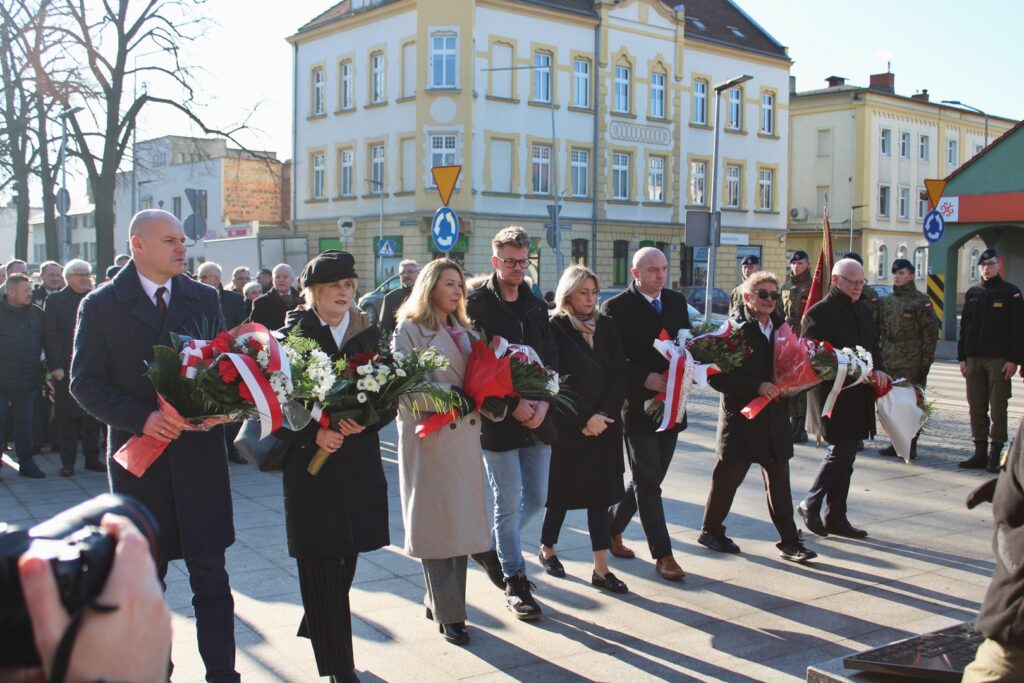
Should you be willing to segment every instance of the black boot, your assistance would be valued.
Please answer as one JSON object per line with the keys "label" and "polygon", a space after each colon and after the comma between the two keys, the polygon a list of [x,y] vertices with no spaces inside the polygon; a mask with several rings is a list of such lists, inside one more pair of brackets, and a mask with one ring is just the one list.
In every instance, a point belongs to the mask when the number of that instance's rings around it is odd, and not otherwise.
{"label": "black boot", "polygon": [[1003,443],[996,442],[992,442],[989,450],[986,469],[990,473],[996,473],[1000,470],[1001,464],[1001,456],[1003,448]]}
{"label": "black boot", "polygon": [[518,573],[508,578],[506,586],[506,599],[507,607],[519,620],[532,620],[541,617],[541,609],[533,597],[531,592],[536,588],[523,573]]}
{"label": "black boot", "polygon": [[919,434],[912,439],[911,444],[910,452],[909,456],[910,460],[915,460],[917,456],[917,446]]}
{"label": "black boot", "polygon": [[808,441],[808,436],[804,424],[804,417],[800,416],[791,416],[792,440],[794,444],[805,443]]}
{"label": "black boot", "polygon": [[958,466],[964,469],[981,469],[986,467],[988,462],[986,451],[986,441],[975,441],[975,452],[973,456],[966,460],[960,462]]}
{"label": "black boot", "polygon": [[499,557],[494,549],[483,553],[471,554],[471,558],[484,569],[489,579],[495,587],[503,591],[507,588]]}

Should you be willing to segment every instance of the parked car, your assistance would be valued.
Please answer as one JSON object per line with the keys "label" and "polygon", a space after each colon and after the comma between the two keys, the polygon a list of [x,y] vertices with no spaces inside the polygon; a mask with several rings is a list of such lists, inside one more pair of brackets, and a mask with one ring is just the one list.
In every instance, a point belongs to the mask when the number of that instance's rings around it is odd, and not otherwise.
{"label": "parked car", "polygon": [[[703,311],[705,306],[706,288],[703,286],[684,286],[679,289],[689,303],[695,307],[698,311]],[[718,288],[713,288],[712,293],[712,315],[717,314],[728,315],[730,306],[731,298],[729,293],[722,289]]]}
{"label": "parked car", "polygon": [[890,285],[871,285],[881,299],[892,294],[894,288]]}
{"label": "parked car", "polygon": [[360,309],[367,313],[372,323],[376,324],[383,305],[383,299],[390,292],[401,287],[399,275],[395,274],[387,279],[375,289],[359,298],[357,304]]}

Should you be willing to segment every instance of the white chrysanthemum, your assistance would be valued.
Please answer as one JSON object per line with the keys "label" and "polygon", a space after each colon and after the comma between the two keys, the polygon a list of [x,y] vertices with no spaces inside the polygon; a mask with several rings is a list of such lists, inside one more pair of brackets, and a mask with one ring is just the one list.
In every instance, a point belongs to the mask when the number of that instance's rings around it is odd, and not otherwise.
{"label": "white chrysanthemum", "polygon": [[404,360],[405,356],[404,352],[399,351],[395,351],[393,354],[393,358],[397,361],[400,361]]}
{"label": "white chrysanthemum", "polygon": [[361,392],[357,394],[357,401],[360,403],[366,403],[368,399],[368,397],[365,393]]}
{"label": "white chrysanthemum", "polygon": [[269,366],[270,355],[268,349],[264,349],[257,353],[256,360],[260,367],[265,370]]}
{"label": "white chrysanthemum", "polygon": [[356,368],[357,374],[361,376],[365,376],[371,373],[373,369],[371,364],[367,364],[363,365]]}
{"label": "white chrysanthemum", "polygon": [[547,387],[549,391],[552,395],[557,395],[559,392],[559,378],[558,373],[553,372],[549,374],[548,380]]}
{"label": "white chrysanthemum", "polygon": [[357,382],[356,384],[357,390],[362,391],[366,390],[366,380],[362,378],[360,378]]}
{"label": "white chrysanthemum", "polygon": [[377,380],[372,377],[365,377],[364,382],[365,390],[373,392],[378,392],[380,389],[380,385]]}
{"label": "white chrysanthemum", "polygon": [[399,368],[395,371],[396,376],[400,378],[404,378],[408,375],[406,373],[403,369]]}

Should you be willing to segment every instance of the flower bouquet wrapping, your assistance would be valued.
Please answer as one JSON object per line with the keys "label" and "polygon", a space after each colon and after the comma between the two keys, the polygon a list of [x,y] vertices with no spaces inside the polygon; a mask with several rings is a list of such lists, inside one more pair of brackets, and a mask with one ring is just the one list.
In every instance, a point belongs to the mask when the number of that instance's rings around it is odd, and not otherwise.
{"label": "flower bouquet wrapping", "polygon": [[909,465],[912,441],[927,420],[930,410],[924,391],[921,387],[911,384],[902,378],[894,380],[886,390],[875,388],[875,403],[876,413],[897,454]]}
{"label": "flower bouquet wrapping", "polygon": [[[401,397],[412,394],[430,401],[435,409],[443,412],[461,404],[461,399],[454,392],[434,386],[427,378],[430,373],[448,368],[449,360],[430,347],[404,352],[380,348],[376,352],[359,354],[333,362],[315,342],[294,331],[284,342],[285,353],[292,365],[292,398],[308,406],[307,418],[293,429],[299,429],[313,419],[324,429],[350,418],[366,428],[378,423],[382,414],[395,410]],[[331,454],[320,447],[314,455],[307,468],[308,473],[316,477]]]}
{"label": "flower bouquet wrapping", "polygon": [[[811,360],[819,344],[815,341],[800,338],[792,329],[788,323],[784,323],[775,332],[773,357],[773,382],[778,389],[780,396],[791,396],[819,383],[823,380]],[[755,417],[773,400],[762,396],[757,396],[741,412],[748,420]],[[832,346],[826,342],[819,346],[831,351]]]}
{"label": "flower bouquet wrapping", "polygon": [[[496,336],[488,343],[479,339],[473,343],[462,389],[480,407],[487,398],[503,398],[514,396],[530,400],[541,400],[549,402],[558,409],[575,413],[575,404],[561,389],[561,381],[557,373],[545,367],[535,349],[526,345],[511,344],[502,337]],[[437,412],[416,426],[415,433],[421,438],[461,418],[466,407],[452,406],[450,410]]]}
{"label": "flower bouquet wrapping", "polygon": [[[264,326],[248,322],[208,340],[172,335],[172,347],[155,345],[153,358],[145,373],[156,389],[159,409],[171,418],[184,431],[207,431],[217,426],[255,416],[259,417],[263,437],[280,427],[282,422],[282,404],[287,398],[290,367],[278,343]],[[169,443],[144,434],[131,437],[113,456],[115,461],[137,477],[141,477],[166,449]]]}

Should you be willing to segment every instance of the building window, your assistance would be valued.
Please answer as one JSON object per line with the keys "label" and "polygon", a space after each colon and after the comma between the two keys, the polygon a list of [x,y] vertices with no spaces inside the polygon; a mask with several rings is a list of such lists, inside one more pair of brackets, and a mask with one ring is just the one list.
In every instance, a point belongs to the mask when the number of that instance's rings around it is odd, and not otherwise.
{"label": "building window", "polygon": [[923,189],[918,189],[917,208],[917,218],[920,219],[924,218],[928,210],[928,202],[926,194]]}
{"label": "building window", "polygon": [[371,175],[372,181],[370,190],[371,194],[378,194],[383,192],[384,186],[385,164],[385,150],[384,145],[376,145],[371,148]]}
{"label": "building window", "polygon": [[620,200],[627,200],[631,197],[629,191],[630,183],[629,175],[630,169],[630,155],[627,153],[612,153],[612,187],[613,199]]}
{"label": "building window", "polygon": [[957,166],[959,159],[959,149],[958,140],[947,140],[947,165],[951,167]]}
{"label": "building window", "polygon": [[380,103],[384,101],[385,93],[384,54],[376,53],[371,56],[371,103]]}
{"label": "building window", "polygon": [[980,256],[979,250],[976,248],[971,251],[969,262],[970,266],[969,275],[969,279],[976,282],[979,278],[979,274],[978,263]]}
{"label": "building window", "polygon": [[832,139],[831,130],[827,129],[819,129],[817,132],[817,158],[830,157],[832,149]]}
{"label": "building window", "polygon": [[775,97],[773,93],[766,92],[762,94],[761,111],[761,133],[765,135],[774,135],[774,103]]}
{"label": "building window", "polygon": [[456,44],[456,35],[449,33],[432,35],[431,44],[431,88],[456,88],[457,55]]}
{"label": "building window", "polygon": [[774,209],[774,171],[771,169],[760,169],[758,175],[758,209],[769,211]]}
{"label": "building window", "polygon": [[693,88],[693,108],[692,119],[694,124],[703,126],[707,125],[707,106],[708,84],[705,80],[699,79],[694,81]]}
{"label": "building window", "polygon": [[321,67],[313,70],[313,81],[312,104],[313,116],[323,115],[325,112],[325,102],[324,98],[325,92],[325,86],[324,71]]}
{"label": "building window", "polygon": [[881,129],[880,146],[880,153],[884,156],[889,156],[891,153],[891,129]]}
{"label": "building window", "polygon": [[665,160],[663,157],[653,156],[649,158],[648,167],[648,180],[647,195],[648,201],[655,202],[664,202],[664,174]]}
{"label": "building window", "polygon": [[532,147],[532,192],[535,194],[550,194],[551,146],[534,144]]}
{"label": "building window", "polygon": [[622,286],[626,285],[629,272],[629,242],[625,240],[617,240],[613,242],[613,285]]}
{"label": "building window", "polygon": [[910,210],[910,189],[906,187],[900,187],[898,197],[898,217],[901,219],[908,219]]}
{"label": "building window", "polygon": [[740,208],[741,176],[741,170],[739,166],[735,165],[726,165],[726,192],[725,207],[737,209]]}
{"label": "building window", "polygon": [[575,59],[573,69],[573,106],[580,108],[590,108],[590,61],[585,59]]}
{"label": "building window", "polygon": [[341,63],[340,74],[340,109],[345,110],[351,109],[355,106],[354,97],[354,69],[352,61],[345,61]]}
{"label": "building window", "polygon": [[631,77],[630,68],[625,66],[616,66],[614,72],[614,96],[613,111],[620,113],[630,113],[630,83]]}
{"label": "building window", "polygon": [[587,266],[588,246],[588,239],[573,239],[571,242],[571,265]]}
{"label": "building window", "polygon": [[689,192],[690,204],[696,206],[701,206],[705,205],[705,188],[706,162],[702,161],[692,161],[690,164],[690,171]]}
{"label": "building window", "polygon": [[551,77],[552,57],[550,53],[544,52],[537,52],[534,56],[534,101],[548,103],[552,101],[551,82]]}
{"label": "building window", "polygon": [[493,97],[508,99],[513,98],[514,91],[513,87],[516,71],[512,70],[513,64],[513,49],[511,45],[506,43],[493,43],[492,48],[492,68],[497,69],[489,73]]}
{"label": "building window", "polygon": [[650,116],[654,118],[665,118],[665,74],[656,72],[651,74],[650,89]]}
{"label": "building window", "polygon": [[340,161],[339,196],[348,197],[353,196],[354,170],[354,152],[350,149],[340,151]]}
{"label": "building window", "polygon": [[728,95],[728,106],[727,127],[732,130],[741,130],[743,122],[742,119],[742,98],[743,94],[741,88],[736,87],[729,90]]}
{"label": "building window", "polygon": [[312,184],[311,193],[313,199],[322,199],[324,195],[325,165],[325,155],[322,153],[313,154],[312,173]]}
{"label": "building window", "polygon": [[975,144],[974,149],[974,155],[975,155],[979,154],[983,149],[985,147],[981,144]]}
{"label": "building window", "polygon": [[[430,137],[431,157],[431,167],[456,165],[456,135],[433,135]],[[435,187],[431,174],[430,186]]]}
{"label": "building window", "polygon": [[876,277],[877,279],[882,280],[886,278],[888,267],[888,248],[883,244],[878,247],[876,255],[877,264]]}
{"label": "building window", "polygon": [[900,135],[900,158],[905,159],[910,159],[911,136],[910,133],[902,132]]}
{"label": "building window", "polygon": [[589,152],[586,150],[574,149],[571,152],[571,188],[572,196],[577,197],[585,197],[589,195]]}
{"label": "building window", "polygon": [[403,43],[401,51],[401,98],[411,98],[415,96],[417,83],[417,42],[409,42]]}
{"label": "building window", "polygon": [[930,141],[928,135],[919,135],[919,160],[925,162],[929,161],[930,157]]}
{"label": "building window", "polygon": [[182,199],[180,196],[172,197],[172,212],[175,217],[181,220],[182,216]]}
{"label": "building window", "polygon": [[916,280],[923,280],[927,271],[927,247],[919,247],[915,249],[914,255],[915,277]]}
{"label": "building window", "polygon": [[891,199],[890,195],[891,189],[889,185],[881,185],[879,188],[879,193],[878,214],[882,217],[888,217],[890,214],[890,203]]}

